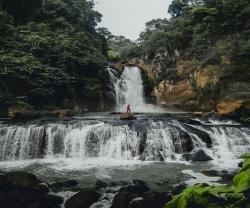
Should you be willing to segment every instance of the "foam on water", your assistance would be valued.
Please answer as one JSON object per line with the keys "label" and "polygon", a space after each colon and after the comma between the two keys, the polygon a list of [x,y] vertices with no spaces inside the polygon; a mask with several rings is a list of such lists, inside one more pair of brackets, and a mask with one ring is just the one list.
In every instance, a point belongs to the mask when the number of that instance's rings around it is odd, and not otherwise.
{"label": "foam on water", "polygon": [[[88,161],[98,167],[99,160],[103,162],[99,165],[104,166],[109,163],[122,165],[125,161],[126,166],[128,160],[131,164],[143,161],[163,161],[184,162],[182,154],[188,152],[187,146],[193,145],[193,151],[203,149],[207,154],[213,158],[213,163],[222,166],[232,167],[238,162],[237,158],[242,154],[250,151],[250,130],[246,127],[226,125],[196,125],[184,124],[176,120],[166,121],[159,120],[137,121],[134,126],[128,125],[114,125],[111,123],[100,121],[86,121],[88,120],[65,123],[58,123],[15,125],[0,125],[0,160],[5,161],[27,160],[40,159],[57,160],[58,168],[60,168],[60,162],[62,162],[64,168],[71,168],[84,166],[85,168],[89,166]],[[196,129],[206,134],[212,139],[212,147],[208,147],[203,140],[202,136],[194,130]]]}

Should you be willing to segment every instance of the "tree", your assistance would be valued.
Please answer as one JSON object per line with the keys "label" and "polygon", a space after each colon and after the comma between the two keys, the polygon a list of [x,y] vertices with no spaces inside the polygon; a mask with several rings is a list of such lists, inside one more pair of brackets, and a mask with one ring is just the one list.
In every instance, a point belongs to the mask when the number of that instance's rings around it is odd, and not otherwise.
{"label": "tree", "polygon": [[189,4],[188,5],[189,1],[190,0],[173,0],[169,7],[168,12],[169,13],[173,16],[171,17],[176,17],[180,16],[183,12],[186,6],[187,7]]}

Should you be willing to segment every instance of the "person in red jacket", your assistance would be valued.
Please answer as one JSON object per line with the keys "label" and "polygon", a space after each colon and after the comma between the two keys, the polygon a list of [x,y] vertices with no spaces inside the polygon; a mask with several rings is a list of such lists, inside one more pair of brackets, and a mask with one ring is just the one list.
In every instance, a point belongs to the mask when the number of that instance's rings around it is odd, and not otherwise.
{"label": "person in red jacket", "polygon": [[131,104],[127,105],[127,113],[130,113],[131,111],[130,105]]}

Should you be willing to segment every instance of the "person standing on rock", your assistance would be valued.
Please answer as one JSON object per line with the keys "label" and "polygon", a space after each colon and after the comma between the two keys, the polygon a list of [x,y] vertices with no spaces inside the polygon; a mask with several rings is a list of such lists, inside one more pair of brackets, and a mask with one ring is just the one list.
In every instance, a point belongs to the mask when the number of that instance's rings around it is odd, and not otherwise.
{"label": "person standing on rock", "polygon": [[130,104],[128,104],[127,107],[127,113],[130,113],[131,111]]}

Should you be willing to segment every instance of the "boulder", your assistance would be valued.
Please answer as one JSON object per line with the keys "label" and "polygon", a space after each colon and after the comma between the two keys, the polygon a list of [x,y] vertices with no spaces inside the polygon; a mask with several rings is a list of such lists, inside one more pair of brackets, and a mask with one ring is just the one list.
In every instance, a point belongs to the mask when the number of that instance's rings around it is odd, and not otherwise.
{"label": "boulder", "polygon": [[113,200],[111,208],[128,208],[130,202],[132,198],[138,196],[133,193],[125,192],[118,192],[120,193],[116,194]]}
{"label": "boulder", "polygon": [[203,175],[210,177],[220,177],[221,175],[221,173],[215,170],[205,170],[201,172]]}
{"label": "boulder", "polygon": [[60,206],[63,202],[64,201],[63,197],[49,194],[45,196],[44,196],[42,200],[42,205],[43,203],[44,207],[53,207]]}
{"label": "boulder", "polygon": [[18,207],[33,208],[60,208],[63,202],[63,198],[59,196],[48,194],[50,190],[49,186],[45,183],[43,183],[33,174],[25,172],[19,171],[14,172],[0,173],[0,208],[14,208]]}
{"label": "boulder", "polygon": [[219,114],[219,115],[224,116],[232,115],[234,113],[243,106],[244,101],[242,100],[229,100],[225,101],[221,101],[217,106],[217,110]]}
{"label": "boulder", "polygon": [[97,188],[105,188],[109,186],[110,185],[106,182],[99,180],[97,180],[96,183]]}
{"label": "boulder", "polygon": [[243,163],[245,162],[240,162],[238,165],[239,168],[242,168],[243,167]]}
{"label": "boulder", "polygon": [[149,189],[142,180],[133,180],[133,185],[129,185],[120,189],[118,194],[115,195],[111,208],[128,208],[129,206],[130,201],[134,198],[138,196],[142,196],[145,193],[149,191]]}
{"label": "boulder", "polygon": [[78,182],[74,180],[67,180],[69,181],[65,181],[64,184],[65,187],[74,187],[78,185]]}
{"label": "boulder", "polygon": [[5,182],[7,186],[22,188],[30,188],[35,186],[39,184],[40,182],[36,176],[34,174],[25,172],[18,171],[16,172],[10,172],[5,174]]}
{"label": "boulder", "polygon": [[135,120],[138,118],[133,114],[135,113],[123,113],[120,115],[120,119],[123,120]]}
{"label": "boulder", "polygon": [[183,190],[187,188],[187,184],[185,183],[181,183],[177,184],[171,187],[170,189],[171,195],[177,195],[181,193],[182,193]]}
{"label": "boulder", "polygon": [[50,184],[50,187],[52,191],[56,192],[64,188],[64,183],[60,182],[54,182]]}
{"label": "boulder", "polygon": [[194,161],[208,161],[212,160],[212,158],[206,154],[204,150],[201,149],[199,150],[193,154],[191,156],[191,160]]}
{"label": "boulder", "polygon": [[65,208],[89,208],[93,203],[97,202],[101,195],[95,191],[89,190],[84,190],[77,193],[67,200],[65,204]]}
{"label": "boulder", "polygon": [[48,193],[50,190],[49,186],[45,183],[40,183],[34,187],[34,189],[37,193],[38,192],[43,195]]}
{"label": "boulder", "polygon": [[109,65],[111,68],[121,73],[122,73],[125,67],[124,64],[120,63],[113,63]]}
{"label": "boulder", "polygon": [[134,199],[130,200],[128,208],[145,208],[160,207],[164,207],[165,204],[171,200],[171,198],[170,194],[154,192],[148,192],[150,193],[146,193],[141,196],[133,198]]}
{"label": "boulder", "polygon": [[205,143],[206,143],[208,148],[210,148],[212,146],[213,142],[212,138],[210,136],[207,132],[201,130],[190,125],[185,125],[185,129],[187,129],[187,132],[192,133],[196,135]]}
{"label": "boulder", "polygon": [[126,187],[122,187],[120,190],[120,192],[124,192],[137,193],[143,193],[149,191],[149,189],[143,181],[139,180],[133,180],[133,185],[130,185]]}

